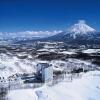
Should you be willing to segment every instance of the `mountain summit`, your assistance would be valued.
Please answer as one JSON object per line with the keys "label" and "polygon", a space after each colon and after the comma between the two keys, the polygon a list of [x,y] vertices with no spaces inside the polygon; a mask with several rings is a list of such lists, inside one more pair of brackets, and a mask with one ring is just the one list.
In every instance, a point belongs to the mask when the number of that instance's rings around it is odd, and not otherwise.
{"label": "mountain summit", "polygon": [[100,44],[100,32],[98,32],[93,28],[86,24],[87,23],[83,20],[79,20],[78,23],[75,24],[70,27],[66,32],[64,31],[53,36],[52,36],[41,40],[44,41],[62,41],[66,43],[72,44],[76,43],[77,44]]}
{"label": "mountain summit", "polygon": [[78,34],[82,33],[80,34],[85,34],[89,32],[95,32],[96,30],[89,26],[88,26],[84,20],[79,20],[77,24],[75,24],[68,29],[69,34],[70,33],[74,33]]}
{"label": "mountain summit", "polygon": [[28,40],[25,42],[29,41],[27,42],[40,41],[62,41],[69,44],[79,44],[79,45],[83,44],[81,45],[86,44],[84,45],[89,44],[91,45],[96,44],[100,44],[100,32],[97,31],[93,28],[86,24],[87,23],[83,20],[79,20],[79,22],[73,25],[66,31],[57,32],[59,33],[52,36],[39,39],[33,39],[35,40],[31,39],[33,40]]}

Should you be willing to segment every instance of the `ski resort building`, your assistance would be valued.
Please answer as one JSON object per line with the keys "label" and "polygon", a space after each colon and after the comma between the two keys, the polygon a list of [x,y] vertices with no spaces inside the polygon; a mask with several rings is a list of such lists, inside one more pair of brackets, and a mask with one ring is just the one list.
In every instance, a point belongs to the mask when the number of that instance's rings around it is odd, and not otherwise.
{"label": "ski resort building", "polygon": [[53,78],[53,67],[49,65],[51,64],[46,63],[41,63],[37,64],[37,72],[41,74],[42,78],[42,81],[45,82],[52,82]]}

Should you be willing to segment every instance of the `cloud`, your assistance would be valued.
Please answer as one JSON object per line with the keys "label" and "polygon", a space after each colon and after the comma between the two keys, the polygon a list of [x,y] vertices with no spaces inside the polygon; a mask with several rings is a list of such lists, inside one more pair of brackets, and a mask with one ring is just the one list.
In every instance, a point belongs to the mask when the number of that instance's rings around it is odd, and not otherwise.
{"label": "cloud", "polygon": [[14,37],[12,38],[21,37],[27,37],[25,38],[32,37],[46,37],[54,35],[59,33],[63,31],[60,30],[58,31],[54,30],[56,31],[28,31],[20,32],[10,33],[6,32],[4,33],[0,32],[1,37]]}
{"label": "cloud", "polygon": [[84,20],[79,20],[78,22],[81,24],[85,24],[87,22]]}
{"label": "cloud", "polygon": [[61,32],[62,31],[27,31],[23,32],[19,32],[16,34],[24,35],[28,35],[32,36],[39,37],[51,36]]}

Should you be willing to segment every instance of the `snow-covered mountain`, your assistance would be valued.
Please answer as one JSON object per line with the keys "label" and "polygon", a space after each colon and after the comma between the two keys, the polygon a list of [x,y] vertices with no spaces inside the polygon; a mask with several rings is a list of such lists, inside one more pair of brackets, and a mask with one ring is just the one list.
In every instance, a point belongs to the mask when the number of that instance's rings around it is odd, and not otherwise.
{"label": "snow-covered mountain", "polygon": [[89,26],[88,26],[84,20],[79,20],[79,22],[78,23],[73,25],[73,26],[70,27],[68,31],[71,33],[82,34],[82,33],[85,34],[88,32],[95,32],[96,30]]}
{"label": "snow-covered mountain", "polygon": [[73,25],[68,29],[68,33],[72,33],[71,34],[74,38],[79,35],[87,35],[89,33],[93,33],[97,31],[93,28],[87,25],[85,21],[83,20],[79,20],[79,22]]}
{"label": "snow-covered mountain", "polygon": [[86,22],[82,20],[79,20],[79,22],[73,25],[69,28],[68,28],[66,32],[62,32],[50,37],[42,39],[42,41],[61,41],[69,43],[77,43],[82,44],[80,43],[85,44],[83,43],[88,44],[86,43],[96,44],[100,43],[100,32],[98,32],[93,28],[86,24]]}
{"label": "snow-covered mountain", "polygon": [[[78,23],[75,24],[68,28],[67,31],[56,31],[48,32],[50,31],[41,32],[43,31],[39,32],[24,32],[24,33],[22,32],[17,34],[17,36],[13,34],[9,35],[7,33],[6,38],[7,36],[9,37],[13,36],[14,38],[9,40],[12,44],[12,42],[15,43],[27,43],[27,42],[31,43],[29,42],[33,43],[35,41],[62,41],[64,42],[74,44],[72,43],[83,44],[100,44],[100,32],[97,32],[95,29],[88,25],[86,23],[84,20],[79,20]],[[8,41],[6,42],[9,43],[8,40],[7,40],[4,38],[3,39],[3,40],[1,39],[2,42],[4,39],[6,40],[4,41]],[[44,37],[40,37],[42,36],[44,35],[46,36]],[[2,37],[2,32],[0,35]],[[36,37],[37,35],[38,33],[38,37]],[[45,35],[46,33],[48,35]],[[35,34],[35,38],[34,36]],[[2,43],[1,41],[1,45]]]}

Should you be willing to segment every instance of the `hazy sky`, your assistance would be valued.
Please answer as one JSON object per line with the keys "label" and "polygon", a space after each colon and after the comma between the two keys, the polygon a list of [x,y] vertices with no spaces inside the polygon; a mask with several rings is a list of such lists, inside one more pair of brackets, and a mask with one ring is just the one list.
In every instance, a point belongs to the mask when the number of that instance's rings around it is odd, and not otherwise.
{"label": "hazy sky", "polygon": [[42,31],[46,30],[50,31],[55,30],[65,30],[72,24],[76,22],[80,19],[86,20],[87,23],[94,28],[98,30],[100,30],[100,0],[0,0],[0,32],[10,32],[27,31],[33,31],[31,30],[38,31]]}

